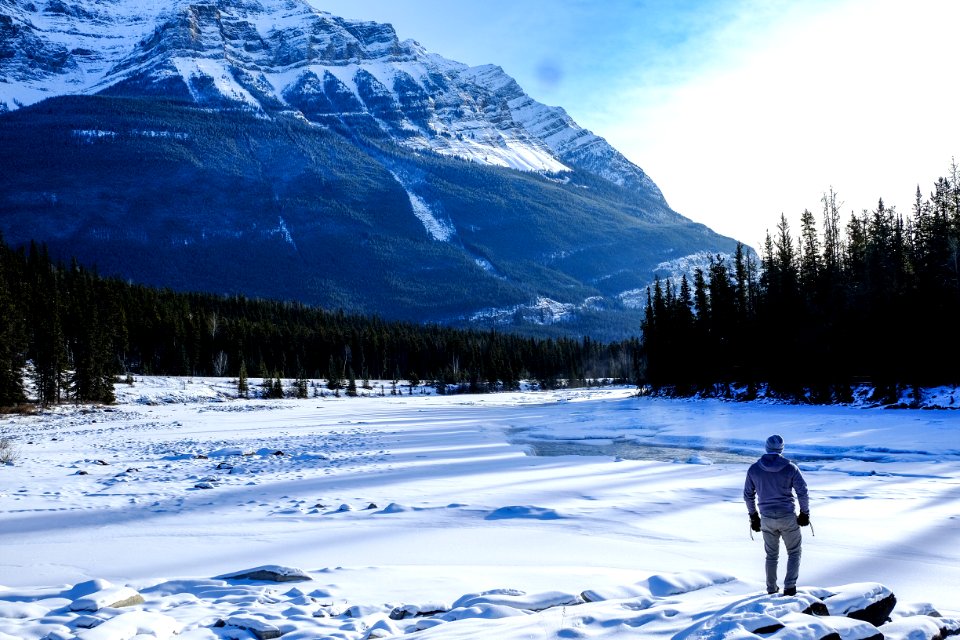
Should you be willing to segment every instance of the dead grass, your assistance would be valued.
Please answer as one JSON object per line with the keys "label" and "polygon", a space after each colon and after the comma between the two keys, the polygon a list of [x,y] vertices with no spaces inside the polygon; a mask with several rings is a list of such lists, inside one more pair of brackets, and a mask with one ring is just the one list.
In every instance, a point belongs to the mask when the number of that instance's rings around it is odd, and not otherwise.
{"label": "dead grass", "polygon": [[37,411],[37,407],[35,404],[25,403],[9,406],[0,406],[0,415],[34,415]]}

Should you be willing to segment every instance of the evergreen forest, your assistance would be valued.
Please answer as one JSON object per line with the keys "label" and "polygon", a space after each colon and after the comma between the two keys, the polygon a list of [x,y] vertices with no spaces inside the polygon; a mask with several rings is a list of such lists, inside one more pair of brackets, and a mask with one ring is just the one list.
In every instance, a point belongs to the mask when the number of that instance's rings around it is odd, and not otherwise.
{"label": "evergreen forest", "polygon": [[[832,190],[823,197],[822,218],[804,210],[796,235],[783,215],[758,256],[739,245],[734,256],[715,255],[707,268],[675,279],[658,280],[648,291],[640,338],[608,343],[584,338],[546,338],[398,321],[327,311],[301,303],[172,291],[105,278],[74,261],[68,266],[52,260],[43,244],[14,248],[0,239],[0,406],[18,405],[29,397],[42,406],[64,402],[111,402],[118,375],[236,376],[239,394],[258,393],[265,396],[305,395],[307,379],[325,379],[327,388],[352,394],[372,379],[434,384],[441,392],[515,389],[523,378],[537,381],[543,387],[585,383],[592,378],[634,382],[658,393],[726,395],[749,400],[762,390],[797,401],[823,403],[850,401],[855,384],[872,384],[878,401],[893,403],[904,388],[960,383],[960,342],[955,336],[960,310],[960,169],[954,164],[926,198],[918,187],[910,215],[903,215],[881,202],[842,223],[837,196]],[[250,390],[248,376],[265,379],[263,391]],[[297,380],[285,391],[279,378]]]}
{"label": "evergreen forest", "polygon": [[715,257],[708,268],[676,282],[658,280],[648,291],[642,341],[643,380],[660,393],[733,395],[754,398],[761,386],[781,397],[817,403],[849,401],[853,385],[872,384],[877,402],[893,403],[902,389],[960,383],[960,340],[956,339],[960,310],[960,171],[954,162],[948,177],[938,179],[927,198],[918,187],[910,215],[903,215],[879,202],[875,209],[852,215],[842,226],[837,194],[832,191],[824,195],[821,223],[811,211],[804,211],[796,234],[782,215],[773,235],[768,233],[758,261],[741,246],[732,258]]}
{"label": "evergreen forest", "polygon": [[[64,402],[112,402],[117,376],[137,374],[237,377],[239,394],[256,393],[269,397],[307,394],[307,379],[324,379],[330,391],[354,394],[370,380],[402,380],[412,385],[430,382],[442,391],[486,391],[517,388],[521,379],[536,380],[542,387],[581,383],[598,378],[627,381],[635,378],[639,340],[605,344],[589,339],[529,338],[492,331],[479,331],[385,320],[376,317],[330,312],[298,303],[181,292],[130,284],[119,279],[105,278],[73,261],[69,266],[53,262],[43,244],[14,249],[0,239],[0,406],[18,405],[30,397],[42,406]],[[261,391],[251,389],[247,377],[262,377],[268,382]],[[287,390],[282,387],[280,378],[297,379]]]}

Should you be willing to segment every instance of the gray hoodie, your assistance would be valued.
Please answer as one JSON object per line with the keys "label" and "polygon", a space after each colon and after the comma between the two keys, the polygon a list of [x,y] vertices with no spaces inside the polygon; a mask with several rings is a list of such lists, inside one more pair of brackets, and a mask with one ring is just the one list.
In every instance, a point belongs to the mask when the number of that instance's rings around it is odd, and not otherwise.
{"label": "gray hoodie", "polygon": [[761,516],[780,517],[795,513],[795,505],[793,493],[795,490],[801,513],[810,511],[806,483],[798,467],[788,459],[777,453],[767,453],[749,468],[744,487],[743,496],[749,513],[753,514],[759,509]]}

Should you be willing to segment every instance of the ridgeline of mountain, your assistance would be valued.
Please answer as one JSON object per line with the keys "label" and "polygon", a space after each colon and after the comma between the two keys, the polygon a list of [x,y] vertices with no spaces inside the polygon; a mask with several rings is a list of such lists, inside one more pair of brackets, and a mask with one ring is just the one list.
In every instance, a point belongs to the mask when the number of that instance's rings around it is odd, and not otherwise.
{"label": "ridgeline of mountain", "polygon": [[0,178],[0,230],[9,242],[45,241],[56,256],[74,256],[106,273],[161,286],[282,298],[399,318],[457,323],[562,324],[563,329],[612,336],[636,331],[637,318],[626,294],[649,283],[658,264],[701,252],[731,252],[734,243],[672,211],[654,181],[604,140],[577,125],[561,108],[540,105],[498,66],[470,67],[427,52],[413,40],[400,41],[390,25],[346,20],[317,10],[302,0],[137,1],[133,0],[0,0],[0,149],[8,160]]}

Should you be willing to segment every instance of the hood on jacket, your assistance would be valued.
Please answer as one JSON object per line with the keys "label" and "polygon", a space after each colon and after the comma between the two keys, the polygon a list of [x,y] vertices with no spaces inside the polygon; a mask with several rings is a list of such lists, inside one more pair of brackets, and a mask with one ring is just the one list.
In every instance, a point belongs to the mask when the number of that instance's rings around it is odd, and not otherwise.
{"label": "hood on jacket", "polygon": [[758,461],[761,468],[766,471],[773,472],[778,472],[790,464],[790,461],[778,453],[766,453]]}

